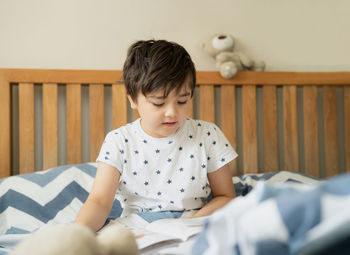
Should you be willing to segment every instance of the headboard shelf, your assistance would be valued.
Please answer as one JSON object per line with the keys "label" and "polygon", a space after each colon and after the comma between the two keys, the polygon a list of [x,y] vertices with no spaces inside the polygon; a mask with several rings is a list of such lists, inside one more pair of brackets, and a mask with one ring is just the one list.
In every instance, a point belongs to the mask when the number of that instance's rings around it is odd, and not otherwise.
{"label": "headboard shelf", "polygon": [[[205,85],[217,84],[224,85],[240,84],[243,85],[331,85],[348,85],[350,78],[350,72],[245,72],[247,71],[240,72],[232,79],[223,79],[218,72],[212,71],[197,71],[197,83]],[[122,70],[70,70],[58,69],[54,70],[50,69],[0,69],[0,75],[6,80],[15,83],[93,83],[114,84],[121,80],[122,74]]]}
{"label": "headboard shelf", "polygon": [[[197,85],[190,117],[216,122],[239,153],[239,157],[231,166],[233,174],[285,170],[298,171],[318,177],[332,176],[350,170],[350,72],[239,72],[233,79],[223,79],[218,72],[204,71],[197,71]],[[0,177],[50,168],[60,164],[71,164],[95,160],[106,132],[125,124],[137,116],[128,106],[125,89],[121,82],[122,70],[56,70],[34,69],[0,69]]]}

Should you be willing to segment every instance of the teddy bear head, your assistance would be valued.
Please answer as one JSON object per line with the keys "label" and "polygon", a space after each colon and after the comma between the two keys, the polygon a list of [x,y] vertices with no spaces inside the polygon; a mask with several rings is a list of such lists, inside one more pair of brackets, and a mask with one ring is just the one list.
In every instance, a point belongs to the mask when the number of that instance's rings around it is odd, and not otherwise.
{"label": "teddy bear head", "polygon": [[235,39],[231,36],[227,34],[217,34],[210,37],[207,41],[202,44],[202,47],[205,52],[211,56],[215,58],[217,55],[223,52],[231,52],[234,50],[235,44]]}

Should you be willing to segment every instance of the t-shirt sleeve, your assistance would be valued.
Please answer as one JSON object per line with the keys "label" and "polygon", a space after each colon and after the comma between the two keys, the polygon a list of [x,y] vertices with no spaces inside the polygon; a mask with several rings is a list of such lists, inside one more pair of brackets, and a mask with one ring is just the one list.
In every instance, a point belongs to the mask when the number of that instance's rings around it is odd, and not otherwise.
{"label": "t-shirt sleeve", "polygon": [[98,156],[96,160],[98,162],[102,162],[112,166],[118,169],[118,170],[121,174],[123,170],[122,167],[122,163],[124,159],[122,158],[121,153],[118,153],[122,147],[121,141],[119,137],[116,132],[113,131],[108,133],[102,145]]}
{"label": "t-shirt sleeve", "polygon": [[215,124],[211,124],[208,128],[208,134],[206,142],[207,142],[208,153],[207,162],[208,167],[207,168],[207,173],[213,172],[219,169],[223,166],[235,159],[238,155],[229,142],[221,130]]}

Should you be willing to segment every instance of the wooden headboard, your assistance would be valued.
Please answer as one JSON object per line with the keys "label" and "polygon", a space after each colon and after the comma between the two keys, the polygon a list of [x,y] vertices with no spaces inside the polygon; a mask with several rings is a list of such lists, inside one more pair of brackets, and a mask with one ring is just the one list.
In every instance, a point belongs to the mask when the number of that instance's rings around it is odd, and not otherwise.
{"label": "wooden headboard", "polygon": [[[221,128],[239,154],[239,158],[231,164],[233,175],[281,170],[297,171],[318,177],[332,176],[350,170],[350,72],[241,72],[231,79],[224,79],[216,72],[206,72],[198,71],[197,76],[197,83],[190,116],[217,123]],[[118,82],[122,76],[122,71],[11,69],[0,69],[0,177],[50,168],[62,164],[72,164],[95,160],[106,133],[134,119],[137,115],[130,110],[123,85]],[[64,156],[58,149],[64,145]],[[84,160],[83,151],[89,151]],[[111,124],[106,128],[109,118]],[[86,136],[81,132],[87,130]]]}

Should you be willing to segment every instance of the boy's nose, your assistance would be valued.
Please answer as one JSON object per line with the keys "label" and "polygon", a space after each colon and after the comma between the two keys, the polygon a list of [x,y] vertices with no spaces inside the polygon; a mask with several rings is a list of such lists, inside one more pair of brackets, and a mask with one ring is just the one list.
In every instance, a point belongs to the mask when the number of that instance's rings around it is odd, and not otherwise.
{"label": "boy's nose", "polygon": [[168,117],[172,117],[176,115],[176,108],[175,106],[170,104],[171,105],[168,105],[165,111],[165,116]]}

